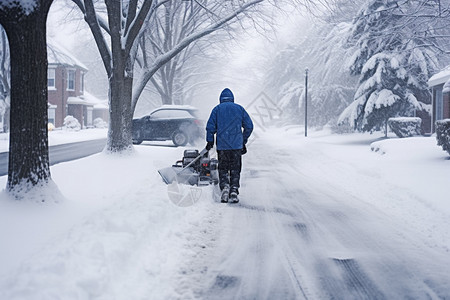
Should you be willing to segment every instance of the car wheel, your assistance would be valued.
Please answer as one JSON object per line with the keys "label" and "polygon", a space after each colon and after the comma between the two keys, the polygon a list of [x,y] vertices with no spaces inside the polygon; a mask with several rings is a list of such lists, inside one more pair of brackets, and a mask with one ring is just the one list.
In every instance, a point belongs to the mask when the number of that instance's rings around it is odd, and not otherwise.
{"label": "car wheel", "polygon": [[140,132],[139,131],[137,132],[134,134],[133,133],[132,142],[133,144],[137,145],[141,144],[143,140],[142,140]]}
{"label": "car wheel", "polygon": [[188,138],[187,134],[181,131],[176,131],[172,136],[172,140],[176,147],[177,146],[185,146],[188,142],[189,138]]}

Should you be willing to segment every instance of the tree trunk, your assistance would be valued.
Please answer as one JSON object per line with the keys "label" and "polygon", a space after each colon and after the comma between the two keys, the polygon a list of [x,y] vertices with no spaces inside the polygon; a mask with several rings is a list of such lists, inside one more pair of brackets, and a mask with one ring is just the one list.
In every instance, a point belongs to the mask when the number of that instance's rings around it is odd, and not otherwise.
{"label": "tree trunk", "polygon": [[163,93],[165,94],[159,95],[161,96],[162,104],[165,105],[170,105],[174,103],[172,103],[172,99],[169,94]]}
{"label": "tree trunk", "polygon": [[121,6],[112,0],[105,2],[108,9],[108,17],[111,34],[111,70],[109,82],[109,92],[110,120],[108,132],[107,151],[112,153],[130,151],[132,149],[132,134],[131,130],[132,122],[131,105],[133,77],[133,63],[128,53],[124,48],[122,44],[121,29]]}
{"label": "tree trunk", "polygon": [[388,120],[386,117],[385,122],[385,126],[384,130],[385,138],[387,138],[388,126]]}
{"label": "tree trunk", "polygon": [[7,190],[14,193],[27,192],[34,186],[48,182],[51,178],[49,165],[47,119],[47,67],[46,22],[48,10],[52,0],[41,0],[32,12],[25,14],[20,8],[14,7],[8,10],[4,8],[0,13],[0,17],[8,37],[10,48],[11,80],[10,133],[9,162]]}
{"label": "tree trunk", "polygon": [[131,128],[132,122],[131,103],[133,78],[131,77],[124,76],[124,69],[113,64],[113,71],[109,83],[109,89],[110,93],[109,97],[110,113],[110,121],[108,133],[107,151],[112,152],[118,152],[127,151],[132,149],[132,135]]}

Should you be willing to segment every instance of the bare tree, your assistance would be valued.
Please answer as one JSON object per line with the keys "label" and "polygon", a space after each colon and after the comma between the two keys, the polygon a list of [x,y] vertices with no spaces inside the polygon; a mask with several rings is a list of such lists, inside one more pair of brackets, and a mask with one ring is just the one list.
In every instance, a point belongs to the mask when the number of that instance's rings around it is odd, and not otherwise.
{"label": "bare tree", "polygon": [[[270,1],[260,0],[252,0],[250,1],[229,1],[225,2],[219,1],[193,1],[187,9],[181,11],[183,20],[175,30],[181,31],[179,35],[174,35],[172,31],[165,37],[158,40],[163,41],[162,45],[155,44],[155,40],[151,40],[153,45],[159,53],[152,61],[145,64],[133,91],[133,109],[135,108],[138,100],[142,92],[148,83],[159,69],[170,61],[193,43],[219,30],[228,29],[232,23],[237,23],[242,26],[245,20],[260,13],[257,6]],[[167,34],[166,25],[162,23],[160,31],[153,34],[158,35]],[[179,4],[167,13],[174,13],[175,8],[181,9]],[[165,23],[168,18],[164,18]],[[161,22],[160,18],[157,22]]]}
{"label": "bare tree", "polygon": [[[128,150],[132,148],[131,129],[131,124],[132,114],[131,103],[133,80],[133,72],[137,45],[136,41],[140,30],[147,16],[153,12],[159,4],[157,1],[147,0],[141,2],[137,0],[124,1],[112,0],[105,0],[103,5],[99,5],[95,6],[93,0],[73,0],[81,10],[92,32],[98,48],[109,79],[109,88],[110,122],[108,134],[107,151],[114,152],[120,152]],[[106,35],[110,36],[110,41],[106,41]]]}
{"label": "bare tree", "polygon": [[[73,0],[81,10],[93,34],[101,55],[109,80],[110,122],[108,135],[107,150],[111,152],[124,151],[132,148],[131,129],[132,115],[139,97],[147,84],[158,70],[194,42],[224,27],[231,22],[241,20],[253,7],[266,0],[232,1],[221,2],[217,1],[193,0],[192,6],[199,5],[198,11],[206,11],[209,21],[203,24],[172,46],[163,51],[144,69],[133,90],[134,66],[139,43],[137,38],[144,22],[151,24],[152,17],[157,10],[170,2],[180,2],[168,0],[146,0],[142,1],[134,0],[105,0],[104,4],[90,0]],[[192,8],[189,18],[197,18],[195,14],[197,9]],[[210,9],[211,5],[220,7],[220,11]],[[110,42],[106,40],[105,35],[110,36]],[[199,23],[204,20],[197,19]]]}
{"label": "bare tree", "polygon": [[7,190],[17,197],[21,197],[22,193],[30,191],[35,186],[48,183],[51,178],[50,174],[48,150],[47,115],[47,65],[46,24],[47,16],[52,0],[38,0],[29,2],[11,1],[0,1],[0,23],[4,28],[8,38],[10,50],[11,78],[11,106],[9,162]]}
{"label": "bare tree", "polygon": [[[137,73],[144,72],[150,68],[154,60],[159,56],[171,50],[172,48],[189,35],[197,31],[201,30],[200,26],[205,24],[204,20],[209,18],[207,15],[221,7],[217,3],[206,10],[203,6],[195,4],[193,1],[169,1],[148,20],[142,33],[139,41],[140,49],[137,67]],[[158,70],[150,79],[152,85],[155,92],[160,95],[162,104],[183,104],[185,96],[190,90],[187,84],[192,77],[192,72],[195,67],[191,63],[196,57],[201,56],[204,60],[208,54],[206,50],[215,42],[220,42],[218,38],[214,38],[220,33],[215,32],[214,37],[209,36],[208,40],[204,39],[194,41],[188,46],[165,64],[161,66]],[[227,35],[224,40],[229,38],[229,30],[225,31],[221,30],[222,35]]]}

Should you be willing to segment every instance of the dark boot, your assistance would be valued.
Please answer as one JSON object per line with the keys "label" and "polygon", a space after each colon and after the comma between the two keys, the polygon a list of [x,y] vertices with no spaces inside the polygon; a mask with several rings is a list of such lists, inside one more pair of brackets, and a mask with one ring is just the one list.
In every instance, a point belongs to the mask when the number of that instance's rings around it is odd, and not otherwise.
{"label": "dark boot", "polygon": [[230,190],[229,196],[229,200],[230,202],[235,203],[239,202],[238,195],[239,194],[238,187],[236,186],[232,186]]}
{"label": "dark boot", "polygon": [[239,201],[238,197],[238,193],[236,191],[232,191],[229,196],[229,201],[232,203],[238,203]]}
{"label": "dark boot", "polygon": [[221,201],[223,203],[227,203],[229,199],[229,194],[230,190],[229,185],[225,185],[223,189],[222,188]]}

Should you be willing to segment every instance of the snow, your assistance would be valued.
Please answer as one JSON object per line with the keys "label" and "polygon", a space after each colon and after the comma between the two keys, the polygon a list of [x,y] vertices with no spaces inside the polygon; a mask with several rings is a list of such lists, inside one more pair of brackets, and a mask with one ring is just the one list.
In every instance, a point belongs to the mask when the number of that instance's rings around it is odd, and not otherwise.
{"label": "snow", "polygon": [[365,112],[366,114],[370,114],[373,110],[374,109],[379,109],[383,107],[388,107],[392,105],[397,101],[401,98],[400,97],[392,93],[392,91],[385,89],[384,89],[380,91],[376,91],[370,94],[370,96],[365,107]]}
{"label": "snow", "polygon": [[450,66],[448,66],[436,74],[433,75],[428,81],[428,85],[431,87],[446,83],[450,78]]}
{"label": "snow", "polygon": [[[310,299],[411,298],[445,298],[450,296],[448,266],[450,262],[450,208],[447,185],[450,174],[450,158],[436,143],[435,137],[392,138],[382,139],[380,134],[359,134],[333,135],[328,130],[308,132],[307,139],[299,126],[258,131],[247,147],[249,152],[243,158],[240,203],[236,205],[218,203],[213,196],[215,187],[210,186],[192,189],[196,201],[190,206],[178,207],[169,200],[168,190],[156,170],[169,166],[181,157],[184,149],[145,143],[135,147],[134,154],[122,156],[101,153],[71,162],[57,164],[51,168],[52,177],[64,198],[58,203],[37,203],[9,201],[3,192],[0,197],[0,299]],[[89,139],[107,132],[93,129],[76,132],[50,132],[51,140]],[[6,177],[0,177],[0,185],[6,186]],[[354,286],[350,284],[353,279],[360,283]]]}
{"label": "snow", "polygon": [[50,38],[48,39],[47,46],[47,51],[48,61],[49,65],[63,65],[75,67],[77,66],[87,71],[89,69],[85,65],[72,55],[69,50],[66,49],[57,42]]}

